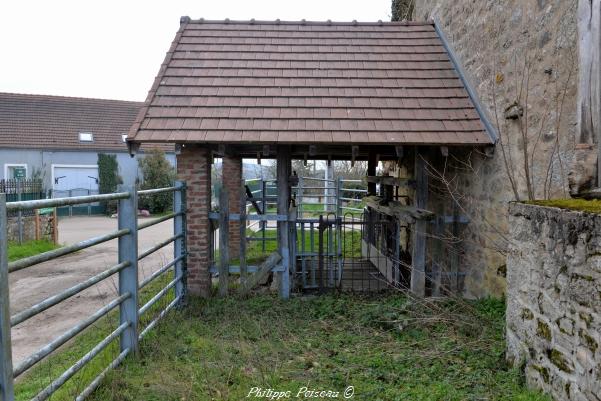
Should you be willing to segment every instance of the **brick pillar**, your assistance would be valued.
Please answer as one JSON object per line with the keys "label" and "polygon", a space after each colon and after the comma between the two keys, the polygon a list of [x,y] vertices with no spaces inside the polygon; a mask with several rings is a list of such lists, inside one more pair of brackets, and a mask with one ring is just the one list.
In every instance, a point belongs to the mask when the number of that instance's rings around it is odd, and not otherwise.
{"label": "brick pillar", "polygon": [[[229,196],[229,214],[235,213],[238,214],[240,211],[240,192],[242,184],[242,158],[235,156],[223,156],[222,173],[223,187],[227,188]],[[239,258],[240,240],[240,229],[239,222],[235,221],[230,221],[229,230],[229,244],[230,258]]]}
{"label": "brick pillar", "polygon": [[208,214],[210,210],[211,200],[211,155],[207,148],[188,145],[182,148],[181,152],[177,157],[177,178],[186,182],[187,186],[187,244],[188,252],[187,263],[188,275],[187,279],[188,289],[190,294],[209,298],[211,285],[209,272],[210,254],[210,230]]}

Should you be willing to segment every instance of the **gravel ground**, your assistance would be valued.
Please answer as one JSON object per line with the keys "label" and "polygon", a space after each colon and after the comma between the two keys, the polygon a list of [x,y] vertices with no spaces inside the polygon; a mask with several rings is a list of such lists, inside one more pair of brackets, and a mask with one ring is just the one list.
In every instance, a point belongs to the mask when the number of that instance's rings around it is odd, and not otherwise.
{"label": "gravel ground", "polygon": [[[81,251],[10,274],[9,278],[11,314],[18,312],[87,279],[117,263],[117,239]],[[13,364],[15,365],[21,360],[52,340],[115,298],[117,286],[117,276],[115,275],[68,299],[12,329]],[[59,242],[66,245],[96,236],[108,233],[117,229],[117,219],[105,217],[95,216],[63,218],[59,222]],[[173,224],[171,219],[138,232],[140,252],[173,235]],[[139,274],[140,280],[148,276],[172,259],[174,247],[170,244],[139,262]]]}

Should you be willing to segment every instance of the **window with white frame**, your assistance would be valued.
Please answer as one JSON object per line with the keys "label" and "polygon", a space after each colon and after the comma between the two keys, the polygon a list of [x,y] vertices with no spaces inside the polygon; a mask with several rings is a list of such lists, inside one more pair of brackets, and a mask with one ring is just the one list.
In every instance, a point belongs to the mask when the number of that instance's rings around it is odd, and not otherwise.
{"label": "window with white frame", "polygon": [[93,134],[90,132],[80,132],[79,135],[79,141],[82,142],[93,142]]}

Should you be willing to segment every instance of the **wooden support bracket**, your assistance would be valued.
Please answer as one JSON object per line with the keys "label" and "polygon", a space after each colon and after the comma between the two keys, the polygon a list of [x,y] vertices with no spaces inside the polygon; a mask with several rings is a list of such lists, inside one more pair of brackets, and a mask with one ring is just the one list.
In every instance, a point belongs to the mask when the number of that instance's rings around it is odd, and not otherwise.
{"label": "wooden support bracket", "polygon": [[373,196],[364,197],[363,199],[366,205],[377,212],[394,217],[404,222],[411,224],[419,220],[429,220],[435,217],[434,213],[430,211],[412,206],[403,205],[397,201],[390,201],[386,202],[383,197]]}

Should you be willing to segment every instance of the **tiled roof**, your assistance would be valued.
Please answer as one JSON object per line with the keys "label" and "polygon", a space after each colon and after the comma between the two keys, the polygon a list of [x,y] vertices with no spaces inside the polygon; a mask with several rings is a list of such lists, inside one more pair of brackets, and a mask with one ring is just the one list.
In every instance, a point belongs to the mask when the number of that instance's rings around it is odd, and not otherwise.
{"label": "tiled roof", "polygon": [[491,140],[433,25],[428,23],[340,23],[189,20],[183,16],[182,23],[142,109],[130,131],[129,139],[135,142],[224,143],[274,143],[457,144],[491,144]]}
{"label": "tiled roof", "polygon": [[[0,148],[17,148],[67,150],[86,150],[127,151],[127,146],[121,135],[128,132],[142,104],[138,102],[84,98],[38,95],[0,93]],[[93,142],[79,142],[79,132],[89,132],[93,134]]]}

